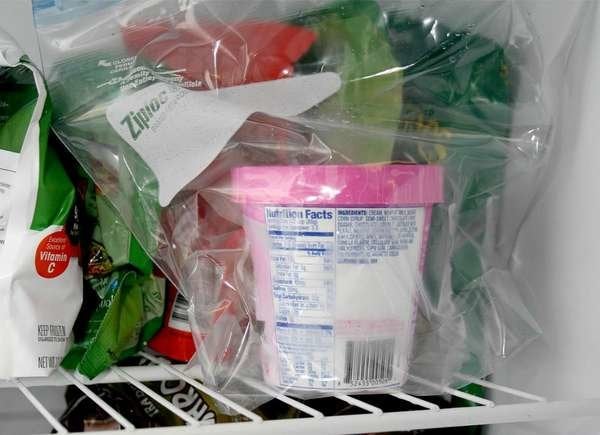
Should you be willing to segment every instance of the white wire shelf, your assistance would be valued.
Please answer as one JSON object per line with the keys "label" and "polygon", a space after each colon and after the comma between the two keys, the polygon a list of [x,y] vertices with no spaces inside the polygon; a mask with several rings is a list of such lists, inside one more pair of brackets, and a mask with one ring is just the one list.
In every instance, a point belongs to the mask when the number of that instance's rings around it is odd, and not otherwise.
{"label": "white wire shelf", "polygon": [[[122,430],[100,432],[104,435],[145,434],[231,434],[242,433],[246,435],[261,434],[304,434],[308,433],[331,434],[369,433],[496,424],[553,420],[600,415],[600,398],[568,401],[549,401],[540,396],[509,387],[459,374],[458,378],[510,396],[511,404],[497,404],[491,400],[433,384],[425,380],[414,378],[413,380],[438,388],[445,394],[468,400],[478,405],[440,409],[437,404],[399,391],[388,395],[395,400],[409,402],[416,410],[386,412],[368,402],[368,396],[359,398],[342,394],[335,397],[356,409],[356,414],[337,416],[327,416],[320,410],[250,380],[245,381],[249,386],[304,413],[307,417],[290,419],[267,420],[196,381],[193,372],[184,371],[185,366],[169,364],[151,355],[141,353],[155,365],[134,367],[115,367],[91,381],[76,376],[60,368],[48,378],[28,378],[5,381],[0,381],[0,388],[11,388],[20,391],[47,421],[50,427],[60,434],[68,433],[67,429],[45,408],[32,391],[30,387],[74,385],[121,425]],[[126,382],[141,390],[157,402],[186,422],[186,426],[154,428],[136,428],[127,419],[91,390],[86,385],[116,382]],[[147,387],[142,383],[163,380],[181,380],[198,389],[216,401],[228,406],[245,417],[248,421],[207,425],[198,421]]]}

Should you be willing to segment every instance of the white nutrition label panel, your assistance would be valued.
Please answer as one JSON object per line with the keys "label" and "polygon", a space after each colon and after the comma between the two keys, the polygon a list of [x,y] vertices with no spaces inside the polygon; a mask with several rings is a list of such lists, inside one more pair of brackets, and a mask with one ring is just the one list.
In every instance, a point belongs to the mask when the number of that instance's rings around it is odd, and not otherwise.
{"label": "white nutrition label panel", "polygon": [[265,207],[265,213],[270,249],[271,275],[281,385],[315,389],[367,388],[393,384],[397,381],[398,350],[408,354],[406,339],[396,340],[408,330],[413,305],[411,295],[418,259],[424,212],[419,208],[335,208]]}

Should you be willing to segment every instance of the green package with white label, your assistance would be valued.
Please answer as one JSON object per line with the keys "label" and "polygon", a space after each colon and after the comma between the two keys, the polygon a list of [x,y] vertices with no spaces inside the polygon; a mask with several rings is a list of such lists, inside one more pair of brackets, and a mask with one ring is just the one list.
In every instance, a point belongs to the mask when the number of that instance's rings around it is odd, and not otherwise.
{"label": "green package with white label", "polygon": [[74,187],[48,141],[51,110],[42,76],[7,34],[0,32],[0,331],[0,348],[4,352],[0,362],[0,378],[39,376],[49,375],[62,359],[69,344],[69,337],[82,301],[82,274],[78,259],[78,240],[77,227],[73,218],[75,198]]}

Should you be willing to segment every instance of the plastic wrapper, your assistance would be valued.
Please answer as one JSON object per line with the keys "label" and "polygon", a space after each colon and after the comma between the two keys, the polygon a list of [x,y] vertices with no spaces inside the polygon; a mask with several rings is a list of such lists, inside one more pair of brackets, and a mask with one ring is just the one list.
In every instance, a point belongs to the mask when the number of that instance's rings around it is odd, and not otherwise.
{"label": "plastic wrapper", "polygon": [[108,201],[96,188],[91,180],[81,173],[82,169],[69,159],[77,173],[78,198],[83,205],[80,214],[80,235],[84,274],[84,301],[74,327],[74,341],[61,363],[63,367],[74,370],[91,379],[109,368],[114,364],[139,352],[160,329],[165,303],[165,278],[153,275],[152,263]]}
{"label": "plastic wrapper", "polygon": [[[44,66],[57,112],[55,131],[108,197],[154,261],[190,301],[190,321],[198,352],[191,363],[199,368],[204,382],[250,407],[264,401],[261,384],[303,398],[342,392],[355,394],[399,390],[420,395],[437,393],[442,385],[462,386],[455,373],[483,376],[492,373],[495,359],[508,357],[541,333],[520,296],[521,287],[510,273],[512,246],[553,148],[560,93],[552,79],[565,71],[570,48],[584,35],[585,28],[560,30],[561,56],[545,63],[526,1],[411,2],[362,0],[328,1],[252,1],[236,2],[144,0],[95,3],[79,2],[36,9],[36,22]],[[581,1],[572,6],[585,15],[594,4]]]}

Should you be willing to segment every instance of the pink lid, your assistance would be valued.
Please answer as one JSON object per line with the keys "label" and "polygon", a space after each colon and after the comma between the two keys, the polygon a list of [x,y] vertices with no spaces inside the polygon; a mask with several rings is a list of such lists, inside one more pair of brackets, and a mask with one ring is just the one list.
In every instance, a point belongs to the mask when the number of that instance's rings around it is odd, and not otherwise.
{"label": "pink lid", "polygon": [[343,206],[368,205],[412,205],[442,203],[444,199],[443,167],[432,165],[318,165],[314,166],[293,166],[241,167],[233,169],[232,174],[233,190],[236,202],[252,204],[303,205],[307,204]]}

